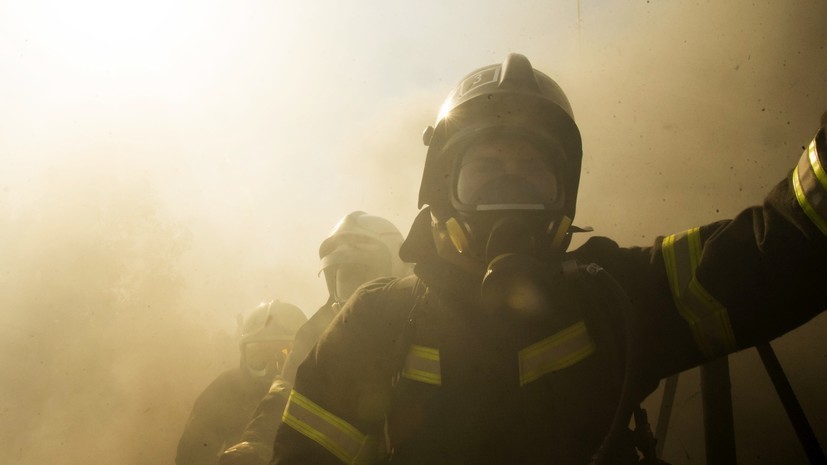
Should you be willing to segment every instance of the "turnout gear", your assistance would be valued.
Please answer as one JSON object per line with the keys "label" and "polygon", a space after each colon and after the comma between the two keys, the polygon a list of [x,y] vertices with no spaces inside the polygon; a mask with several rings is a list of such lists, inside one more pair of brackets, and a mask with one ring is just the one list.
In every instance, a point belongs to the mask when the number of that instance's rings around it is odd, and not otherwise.
{"label": "turnout gear", "polygon": [[175,461],[176,465],[214,465],[219,463],[219,454],[227,447],[237,442],[258,403],[267,392],[268,387],[266,383],[256,382],[243,372],[239,366],[224,372],[209,384],[196,400],[178,443]]}
{"label": "turnout gear", "polygon": [[281,423],[281,416],[291,388],[289,383],[283,379],[276,378],[265,396],[260,400],[250,421],[246,426],[237,443],[225,450],[219,458],[218,465],[267,465],[272,457],[273,443],[276,431]]}
{"label": "turnout gear", "polygon": [[[299,369],[275,443],[275,465],[356,463],[441,464],[517,463],[526,464],[637,464],[636,447],[651,452],[652,444],[625,431],[634,406],[656,387],[658,380],[723,355],[775,338],[817,316],[827,305],[822,289],[827,248],[827,214],[822,205],[827,184],[824,130],[819,131],[794,173],[771,190],[762,206],[749,208],[730,220],[720,221],[656,239],[650,247],[621,247],[606,237],[593,237],[577,249],[565,254],[565,239],[557,252],[521,242],[534,236],[528,208],[465,209],[466,205],[485,205],[491,197],[457,194],[456,162],[466,151],[451,152],[451,141],[466,137],[470,148],[479,140],[517,152],[530,150],[504,131],[491,136],[484,130],[496,125],[497,114],[509,121],[532,142],[537,134],[559,141],[566,162],[575,159],[579,173],[579,141],[569,107],[540,98],[538,78],[524,57],[511,55],[502,66],[486,67],[465,79],[449,99],[435,128],[425,135],[430,144],[419,202],[430,205],[420,212],[399,254],[415,264],[415,277],[376,280],[360,288],[339,313]],[[528,268],[544,298],[528,314],[497,310],[509,301],[486,302],[478,289],[498,265],[516,274]],[[561,207],[552,206],[548,193],[535,197],[547,219],[573,218],[577,178],[565,163]],[[468,123],[487,116],[493,122],[465,134]],[[497,111],[512,92],[525,103]],[[490,229],[477,229],[474,218],[491,213]],[[494,241],[513,245],[513,250],[503,245],[485,257],[483,247]],[[452,217],[465,234],[450,235]],[[523,95],[511,90],[524,86],[534,89]],[[515,192],[526,199],[538,193]],[[444,252],[448,243],[454,254]]]}
{"label": "turnout gear", "polygon": [[380,276],[406,276],[412,272],[411,265],[402,261],[399,255],[399,250],[403,242],[403,236],[391,222],[384,218],[368,214],[362,211],[354,211],[341,218],[319,247],[320,272],[324,272],[329,293],[328,301],[314,313],[310,320],[299,329],[293,350],[285,363],[284,378],[289,384],[293,382],[296,370],[344,303],[360,285]]}
{"label": "turnout gear", "polygon": [[399,248],[403,241],[403,237],[396,227],[386,219],[355,210],[343,217],[320,246],[321,269],[325,274],[329,292],[328,299],[296,333],[295,344],[284,365],[281,378],[275,380],[270,390],[261,401],[240,439],[240,443],[226,450],[220,459],[220,465],[265,465],[272,456],[273,444],[298,366],[311,351],[314,345],[338,312],[346,299],[360,286],[371,279],[381,276],[404,276],[411,273],[410,267],[399,259]]}
{"label": "turnout gear", "polygon": [[239,438],[221,454],[218,464],[223,465],[267,465],[273,453],[273,443],[276,433],[282,422],[282,415],[299,365],[310,352],[325,329],[333,319],[337,312],[333,307],[334,302],[331,297],[328,302],[317,310],[305,324],[298,330],[293,348],[287,357],[281,375],[274,380],[268,391],[262,394]]}
{"label": "turnout gear", "polygon": [[219,454],[230,446],[236,444],[260,401],[267,393],[271,383],[283,364],[299,326],[307,320],[303,312],[296,306],[278,300],[260,304],[244,320],[238,328],[238,342],[241,355],[239,366],[222,373],[198,396],[178,444],[176,459],[176,465],[202,465],[219,463]]}

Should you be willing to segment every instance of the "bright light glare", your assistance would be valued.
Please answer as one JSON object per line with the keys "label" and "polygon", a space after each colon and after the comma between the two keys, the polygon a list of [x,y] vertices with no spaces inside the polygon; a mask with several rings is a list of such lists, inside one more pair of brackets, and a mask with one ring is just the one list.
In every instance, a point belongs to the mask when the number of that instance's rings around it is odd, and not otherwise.
{"label": "bright light glare", "polygon": [[148,0],[137,2],[97,0],[67,1],[53,0],[20,2],[16,5],[17,27],[22,35],[33,41],[45,52],[69,64],[79,67],[116,67],[124,65],[135,66],[159,64],[173,58],[209,25],[209,18],[197,17],[207,11],[215,12],[214,8],[204,8],[203,2]]}
{"label": "bright light glare", "polygon": [[77,1],[33,0],[5,5],[0,11],[0,27],[15,51],[16,69],[30,85],[36,86],[35,97],[44,101],[88,102],[100,96],[119,101],[150,96],[160,96],[177,100],[194,94],[197,86],[205,86],[216,77],[216,68],[237,56],[230,52],[238,49],[238,41],[245,40],[243,15],[228,2],[184,0],[155,0],[133,1],[81,0]]}

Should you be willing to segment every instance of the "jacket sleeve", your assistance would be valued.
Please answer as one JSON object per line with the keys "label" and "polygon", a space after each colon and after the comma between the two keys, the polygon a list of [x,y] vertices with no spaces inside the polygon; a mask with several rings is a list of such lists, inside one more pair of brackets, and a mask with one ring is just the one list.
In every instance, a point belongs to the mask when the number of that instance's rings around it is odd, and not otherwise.
{"label": "jacket sleeve", "polygon": [[628,291],[637,311],[638,327],[646,329],[640,337],[650,357],[648,371],[658,378],[703,363],[708,360],[773,339],[809,321],[827,307],[827,294],[824,289],[827,258],[827,178],[823,166],[827,159],[824,127],[807,147],[792,173],[772,189],[762,205],[746,209],[733,219],[709,224],[658,239],[653,247],[636,249],[616,249],[607,267]]}
{"label": "jacket sleeve", "polygon": [[283,422],[276,434],[273,463],[281,465],[308,464],[373,463],[381,453],[380,439],[390,395],[394,345],[400,334],[404,318],[387,311],[385,294],[392,279],[381,279],[368,284],[359,289],[327,328],[314,349],[299,367],[295,387],[291,392],[283,417]]}
{"label": "jacket sleeve", "polygon": [[268,392],[258,405],[251,420],[246,427],[240,438],[240,442],[245,442],[266,444],[269,449],[272,445],[276,432],[281,421],[282,415],[290,390],[290,385],[278,376],[272,384]]}
{"label": "jacket sleeve", "polygon": [[291,384],[295,381],[296,373],[298,367],[312,350],[326,328],[331,322],[336,313],[332,308],[333,301],[331,297],[328,302],[317,310],[308,321],[303,324],[298,330],[295,337],[293,347],[286,360],[282,372],[282,376],[284,380]]}
{"label": "jacket sleeve", "polygon": [[227,401],[229,378],[226,372],[214,380],[197,398],[178,444],[175,461],[176,465],[195,465],[218,464],[218,455],[225,446],[224,441],[227,433],[224,427],[224,421],[227,417],[225,410],[229,407]]}

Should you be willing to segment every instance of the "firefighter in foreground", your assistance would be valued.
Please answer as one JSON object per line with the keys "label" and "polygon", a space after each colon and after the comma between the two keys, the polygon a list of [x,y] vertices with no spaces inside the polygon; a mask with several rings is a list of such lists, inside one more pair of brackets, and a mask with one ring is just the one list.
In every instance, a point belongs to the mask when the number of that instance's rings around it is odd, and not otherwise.
{"label": "firefighter in foreground", "polygon": [[297,306],[277,301],[271,301],[260,305],[244,319],[239,332],[240,365],[222,373],[198,396],[177,447],[176,465],[200,465],[217,464],[220,453],[227,447],[236,443],[259,402],[267,392],[276,375],[281,371],[297,330],[308,319]]}
{"label": "firefighter in foreground", "polygon": [[338,222],[319,248],[320,273],[324,273],[329,296],[327,301],[297,332],[293,349],[287,357],[281,377],[277,378],[256,410],[253,418],[241,436],[240,442],[223,453],[220,459],[220,465],[266,465],[272,456],[274,438],[281,421],[282,415],[298,366],[311,351],[316,342],[346,301],[360,285],[377,278],[391,276],[400,277],[411,273],[410,266],[399,259],[399,250],[404,237],[389,220],[360,211],[355,211],[346,215]]}
{"label": "firefighter in foreground", "polygon": [[637,463],[650,446],[626,429],[635,406],[666,376],[778,336],[810,320],[827,306],[823,287],[827,257],[827,192],[825,128],[819,130],[790,175],[771,190],[762,207],[748,208],[736,217],[658,238],[651,247],[622,248],[606,237],[593,237],[577,250],[567,251],[572,233],[581,161],[580,134],[567,99],[553,80],[535,69],[524,55],[510,54],[503,63],[481,68],[466,76],[448,97],[434,126],[423,134],[428,149],[420,193],[421,211],[400,251],[403,260],[416,263],[414,278],[374,280],[352,296],[299,369],[275,442],[274,464],[396,463],[400,464],[536,464]]}

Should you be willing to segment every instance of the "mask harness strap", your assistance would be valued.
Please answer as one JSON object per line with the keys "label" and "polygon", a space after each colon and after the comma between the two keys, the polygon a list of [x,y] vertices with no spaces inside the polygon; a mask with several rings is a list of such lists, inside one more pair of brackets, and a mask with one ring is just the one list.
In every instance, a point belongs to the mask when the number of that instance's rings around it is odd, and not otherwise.
{"label": "mask harness strap", "polygon": [[[401,335],[393,349],[392,364],[391,393],[391,400],[396,397],[396,393],[409,350],[414,341],[416,330],[416,320],[418,316],[418,310],[422,308],[428,296],[428,293],[421,279],[417,278],[415,283],[411,287],[410,297],[413,303],[412,303],[402,330]],[[383,451],[385,455],[380,463],[389,463],[394,453],[386,419],[385,423],[384,440],[385,451]]]}

